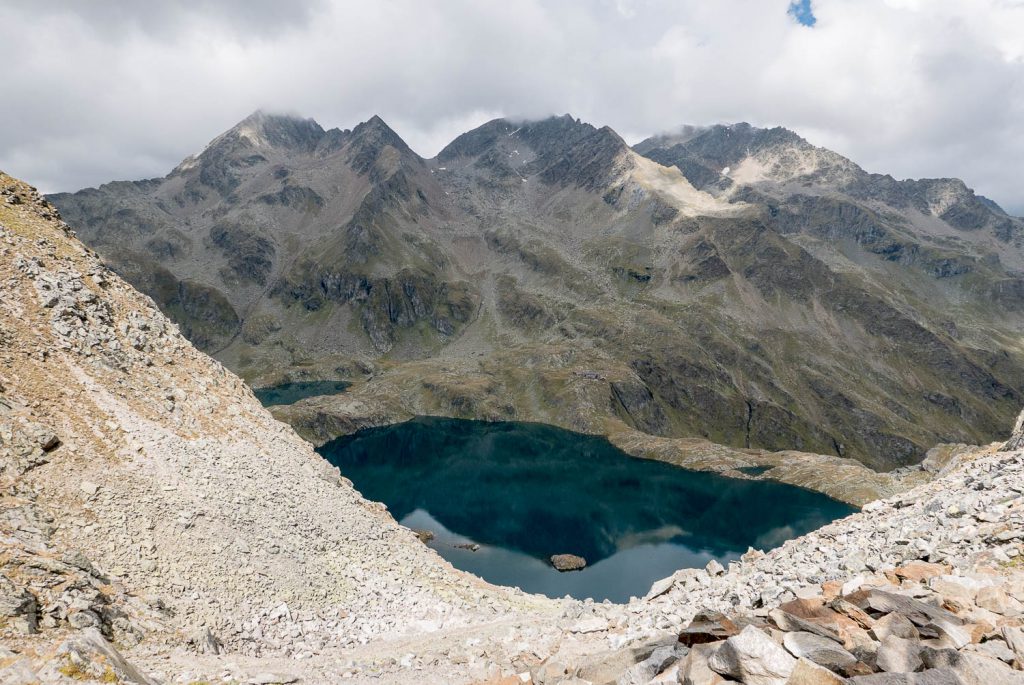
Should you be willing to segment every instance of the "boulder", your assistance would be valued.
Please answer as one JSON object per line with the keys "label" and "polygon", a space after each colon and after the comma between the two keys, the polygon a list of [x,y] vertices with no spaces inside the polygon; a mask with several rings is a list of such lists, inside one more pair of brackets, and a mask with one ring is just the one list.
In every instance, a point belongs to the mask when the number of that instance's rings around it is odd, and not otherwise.
{"label": "boulder", "polygon": [[688,647],[699,644],[720,641],[738,634],[741,630],[734,622],[721,613],[712,611],[702,611],[695,615],[691,621],[681,632],[679,636],[679,642]]}
{"label": "boulder", "polygon": [[855,677],[848,680],[849,685],[966,685],[952,670],[944,669],[932,669],[916,673],[882,673]]}
{"label": "boulder", "polygon": [[657,648],[651,655],[641,662],[630,667],[616,680],[616,685],[647,685],[661,672],[678,661],[682,655],[683,648],[672,645]]}
{"label": "boulder", "polygon": [[808,632],[799,631],[786,633],[783,639],[784,648],[797,658],[804,658],[835,672],[843,672],[857,663],[858,659],[833,640]]}
{"label": "boulder", "polygon": [[907,618],[900,614],[896,613],[891,613],[881,617],[874,623],[869,632],[877,641],[881,642],[891,635],[906,639],[918,639],[920,635],[918,630]]}
{"label": "boulder", "polygon": [[847,680],[828,669],[804,658],[799,658],[785,685],[844,685]]}
{"label": "boulder", "polygon": [[711,669],[717,673],[739,680],[746,685],[784,685],[795,666],[797,660],[788,653],[761,630],[752,626],[747,626],[743,631],[725,641],[711,657],[708,662]]}
{"label": "boulder", "polygon": [[1018,664],[1024,664],[1024,629],[1018,627],[1004,626],[1001,631],[1004,639],[1010,649],[1015,653]]}
{"label": "boulder", "polygon": [[212,654],[216,655],[221,653],[222,649],[221,643],[208,628],[203,628],[193,635],[188,642],[199,654]]}
{"label": "boulder", "polygon": [[41,682],[63,682],[63,672],[61,668],[70,664],[74,666],[81,679],[109,681],[111,674],[119,682],[133,683],[135,685],[156,685],[155,681],[151,679],[125,660],[123,656],[94,628],[86,628],[76,635],[62,643],[54,653],[54,657],[39,673]]}
{"label": "boulder", "polygon": [[894,635],[890,635],[882,641],[876,655],[876,665],[879,670],[892,673],[903,673],[917,671],[922,665],[922,660],[920,654],[922,648],[920,642],[916,640],[903,638]]}
{"label": "boulder", "polygon": [[35,596],[27,590],[17,585],[5,576],[0,575],[0,618],[12,619],[12,623],[20,632],[29,634],[37,631],[38,606]]}
{"label": "boulder", "polygon": [[934,577],[940,576],[948,574],[951,570],[949,566],[942,564],[937,564],[921,561],[911,561],[894,569],[895,576],[902,580],[909,580],[913,582],[925,582]]}
{"label": "boulder", "polygon": [[670,576],[654,582],[652,585],[650,590],[645,597],[645,601],[649,601],[662,595],[669,591],[675,584],[675,576]]}
{"label": "boulder", "polygon": [[551,565],[557,570],[561,572],[574,571],[581,570],[586,567],[587,563],[583,557],[571,554],[557,554],[550,557]]}
{"label": "boulder", "polygon": [[1011,617],[1020,615],[1024,609],[1024,605],[1014,598],[1009,596],[1007,592],[1000,587],[985,587],[978,590],[975,602],[979,607],[1000,615]]}
{"label": "boulder", "polygon": [[722,642],[696,644],[690,649],[679,671],[679,682],[685,685],[718,685],[726,682],[724,678],[713,670],[708,662],[723,643]]}
{"label": "boulder", "polygon": [[781,629],[788,632],[801,631],[813,633],[832,640],[841,641],[836,612],[810,600],[795,600],[783,604],[769,612],[769,618]]}
{"label": "boulder", "polygon": [[1000,660],[969,651],[958,651],[949,648],[939,649],[926,647],[921,650],[921,657],[925,665],[930,668],[946,668],[956,674],[965,685],[1019,685],[1024,684],[1024,673],[1014,670]]}

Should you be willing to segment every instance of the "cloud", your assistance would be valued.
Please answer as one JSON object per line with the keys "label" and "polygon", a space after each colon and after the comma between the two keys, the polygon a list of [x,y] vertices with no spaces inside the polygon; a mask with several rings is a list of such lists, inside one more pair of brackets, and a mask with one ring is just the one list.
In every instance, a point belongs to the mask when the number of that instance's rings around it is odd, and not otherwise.
{"label": "cloud", "polygon": [[524,0],[514,3],[480,3],[473,0],[281,1],[208,0],[198,3],[54,0],[45,4],[0,0],[0,38],[6,55],[0,123],[0,166],[48,190],[69,190],[110,180],[160,175],[256,108],[294,111],[343,129],[379,113],[421,154],[432,155],[458,133],[493,116],[538,116],[568,112],[593,123],[610,125],[630,140],[684,124],[747,121],[761,125],[784,125],[859,162],[865,168],[902,177],[957,176],[1011,209],[1024,212],[1024,196],[1017,183],[1024,161],[1024,2],[1011,0],[814,0],[812,28],[794,21],[789,0]]}

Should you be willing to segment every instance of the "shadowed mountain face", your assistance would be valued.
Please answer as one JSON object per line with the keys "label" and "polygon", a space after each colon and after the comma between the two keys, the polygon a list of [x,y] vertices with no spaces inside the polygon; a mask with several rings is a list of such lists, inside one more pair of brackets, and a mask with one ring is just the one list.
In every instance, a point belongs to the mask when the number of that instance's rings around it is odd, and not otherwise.
{"label": "shadowed mountain face", "polygon": [[[250,380],[334,378],[348,374],[393,380],[410,412],[545,421],[598,433],[609,420],[656,435],[702,437],[731,446],[802,450],[853,457],[880,469],[913,462],[935,442],[986,442],[997,438],[1018,410],[1024,390],[1024,224],[954,179],[903,181],[872,174],[784,129],[719,126],[652,138],[630,149],[615,132],[564,116],[528,123],[495,120],[457,138],[433,160],[422,160],[378,117],[347,131],[324,130],[314,121],[256,113],[160,180],[116,183],[51,198],[85,241],[173,317],[191,339]],[[604,389],[580,392],[576,383],[582,376]],[[449,379],[444,389],[431,379],[434,371]]]}

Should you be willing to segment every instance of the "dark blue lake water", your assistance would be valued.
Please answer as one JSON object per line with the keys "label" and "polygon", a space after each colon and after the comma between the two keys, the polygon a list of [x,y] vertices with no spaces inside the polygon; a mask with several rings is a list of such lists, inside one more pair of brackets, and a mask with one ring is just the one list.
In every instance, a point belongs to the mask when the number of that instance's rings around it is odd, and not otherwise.
{"label": "dark blue lake water", "polygon": [[[369,499],[384,502],[398,521],[411,528],[429,530],[436,535],[428,544],[457,567],[493,582],[547,595],[619,601],[646,594],[653,582],[685,567],[702,567],[713,558],[725,563],[738,557],[750,546],[766,550],[856,510],[815,492],[774,482],[734,479],[627,456],[603,438],[582,435],[541,424],[502,422],[495,423],[419,417],[403,424],[365,430],[327,443],[319,451]],[[589,565],[582,571],[561,573],[549,566],[549,556],[567,552],[585,557]],[[465,542],[481,545],[476,552],[454,546]]]}
{"label": "dark blue lake water", "polygon": [[290,383],[275,386],[253,389],[254,394],[259,401],[265,406],[292,404],[308,397],[337,394],[342,392],[352,384],[345,381],[310,381]]}

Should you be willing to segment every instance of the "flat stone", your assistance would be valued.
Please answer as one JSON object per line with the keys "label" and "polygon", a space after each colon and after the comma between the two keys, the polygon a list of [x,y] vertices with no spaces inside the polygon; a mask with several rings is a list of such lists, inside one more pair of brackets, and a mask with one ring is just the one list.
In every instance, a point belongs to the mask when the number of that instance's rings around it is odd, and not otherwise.
{"label": "flat stone", "polygon": [[761,630],[749,625],[738,635],[728,638],[709,659],[709,666],[717,673],[740,680],[746,685],[784,685],[795,665],[796,659],[788,653]]}
{"label": "flat stone", "polygon": [[948,574],[951,569],[948,565],[931,563],[922,561],[912,561],[896,568],[894,572],[897,577],[904,580],[909,580],[913,582],[924,582],[934,577]]}
{"label": "flat stone", "polygon": [[672,575],[654,582],[652,585],[650,590],[645,597],[645,602],[665,594],[675,585],[675,579]]}
{"label": "flat stone", "polygon": [[599,617],[591,617],[580,620],[570,628],[571,632],[584,634],[589,633],[599,632],[607,630],[609,626],[607,620]]}
{"label": "flat stone", "polygon": [[268,672],[262,672],[248,677],[243,681],[248,685],[286,685],[297,682],[299,678],[293,675],[283,674]]}

